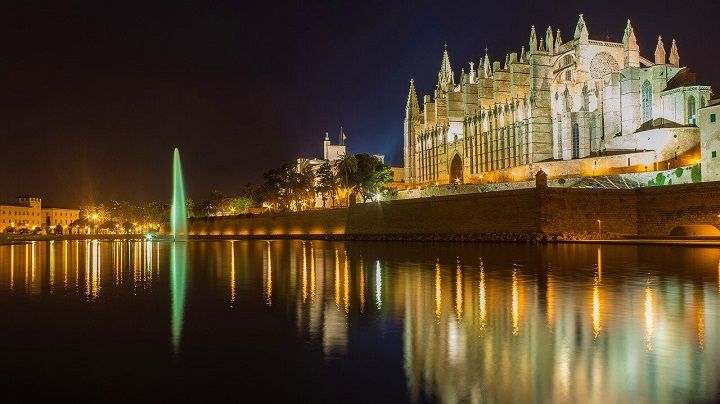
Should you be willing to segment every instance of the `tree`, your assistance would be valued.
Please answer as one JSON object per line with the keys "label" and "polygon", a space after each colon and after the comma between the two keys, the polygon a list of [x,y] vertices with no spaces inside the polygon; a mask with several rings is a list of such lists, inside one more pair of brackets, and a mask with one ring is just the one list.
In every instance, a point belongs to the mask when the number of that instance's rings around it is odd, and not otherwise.
{"label": "tree", "polygon": [[377,157],[364,153],[355,156],[357,164],[357,169],[352,177],[352,181],[355,188],[361,195],[364,202],[370,201],[377,195],[386,190],[385,185],[393,180],[393,174],[391,168],[383,164]]}
{"label": "tree", "polygon": [[339,159],[337,164],[339,180],[341,184],[347,205],[348,199],[352,189],[354,188],[355,184],[354,178],[358,168],[358,162],[355,156],[346,154]]}
{"label": "tree", "polygon": [[332,200],[332,206],[335,207],[335,196],[337,193],[337,189],[339,185],[339,178],[330,162],[325,161],[318,169],[316,173],[317,179],[317,191],[321,193],[323,197],[323,208],[326,207],[326,201],[328,194]]}

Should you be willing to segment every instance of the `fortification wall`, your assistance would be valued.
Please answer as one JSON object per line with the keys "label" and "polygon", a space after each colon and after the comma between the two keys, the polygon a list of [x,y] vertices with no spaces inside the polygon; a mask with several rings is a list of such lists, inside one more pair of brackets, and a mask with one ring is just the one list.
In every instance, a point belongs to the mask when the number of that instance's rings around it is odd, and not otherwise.
{"label": "fortification wall", "polygon": [[197,218],[190,221],[189,234],[199,236],[344,236],[360,238],[364,236],[388,236],[392,238],[420,238],[424,235],[465,235],[495,233],[515,234],[598,233],[598,219],[604,233],[631,235],[667,235],[676,225],[705,224],[720,225],[720,182],[707,183],[625,189],[536,188],[402,200],[357,205],[349,209],[320,210],[286,214],[206,218]]}
{"label": "fortification wall", "polygon": [[538,206],[535,189],[517,190],[403,200],[381,203],[359,205],[349,210],[347,233],[359,235],[366,234],[458,234],[501,232],[508,233],[530,233],[538,231]]}

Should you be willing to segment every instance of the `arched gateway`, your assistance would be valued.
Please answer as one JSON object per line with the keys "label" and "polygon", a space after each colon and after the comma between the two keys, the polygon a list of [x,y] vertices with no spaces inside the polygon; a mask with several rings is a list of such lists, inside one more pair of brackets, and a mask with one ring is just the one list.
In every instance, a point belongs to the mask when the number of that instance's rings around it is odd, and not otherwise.
{"label": "arched gateway", "polygon": [[462,161],[459,155],[455,154],[451,164],[450,171],[450,176],[449,180],[451,184],[454,183],[463,183],[463,168]]}

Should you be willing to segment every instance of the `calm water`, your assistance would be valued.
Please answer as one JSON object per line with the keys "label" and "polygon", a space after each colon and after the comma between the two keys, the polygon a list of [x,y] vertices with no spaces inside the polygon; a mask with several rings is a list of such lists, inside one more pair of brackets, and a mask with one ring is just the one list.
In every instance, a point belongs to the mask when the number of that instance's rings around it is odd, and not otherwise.
{"label": "calm water", "polygon": [[431,401],[453,402],[546,402],[715,401],[720,390],[720,300],[720,249],[576,245],[534,246],[462,244],[221,241],[179,243],[110,241],[57,241],[0,247],[0,383],[4,393],[82,400],[106,394],[109,398],[207,398],[224,396],[235,401],[376,402]]}

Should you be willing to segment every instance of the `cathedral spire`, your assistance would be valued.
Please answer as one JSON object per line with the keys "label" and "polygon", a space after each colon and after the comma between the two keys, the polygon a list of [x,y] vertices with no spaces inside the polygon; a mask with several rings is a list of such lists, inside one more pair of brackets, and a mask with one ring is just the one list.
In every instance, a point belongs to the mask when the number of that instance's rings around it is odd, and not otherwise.
{"label": "cathedral spire", "polygon": [[588,31],[587,26],[584,19],[583,14],[580,14],[576,27],[574,35],[574,39],[579,40],[583,43],[587,43],[589,39],[589,35]]}
{"label": "cathedral spire", "polygon": [[551,26],[548,26],[547,31],[546,29],[545,40],[546,48],[550,55],[554,54],[554,43],[553,34]]}
{"label": "cathedral spire", "polygon": [[410,116],[410,113],[415,113],[419,112],[419,104],[414,83],[414,79],[410,79],[410,85],[406,108],[407,109],[406,114]]}
{"label": "cathedral spire", "polygon": [[675,67],[680,67],[680,59],[677,46],[675,39],[672,40],[672,41],[670,54],[669,59],[670,64]]}
{"label": "cathedral spire", "polygon": [[639,52],[639,48],[635,34],[633,28],[629,19],[628,18],[626,27],[624,33],[622,42],[623,44],[624,50],[625,66],[640,67],[639,60],[640,59]]}
{"label": "cathedral spire", "polygon": [[451,68],[449,57],[447,50],[447,45],[445,45],[440,70],[438,74],[438,85],[447,91],[447,84],[454,84],[454,75]]}
{"label": "cathedral spire", "polygon": [[664,44],[661,37],[659,35],[654,56],[655,58],[655,64],[657,65],[666,64],[666,52],[664,48]]}
{"label": "cathedral spire", "polygon": [[536,52],[538,49],[538,45],[536,32],[535,27],[533,24],[531,27],[529,42],[529,52],[532,53]]}
{"label": "cathedral spire", "polygon": [[519,59],[519,61],[523,63],[527,60],[525,60],[526,58],[525,47],[523,46],[522,45],[520,54]]}
{"label": "cathedral spire", "polygon": [[488,79],[491,75],[491,70],[489,57],[488,53],[488,49],[486,47],[485,51],[485,55],[482,63],[483,67],[483,77]]}

